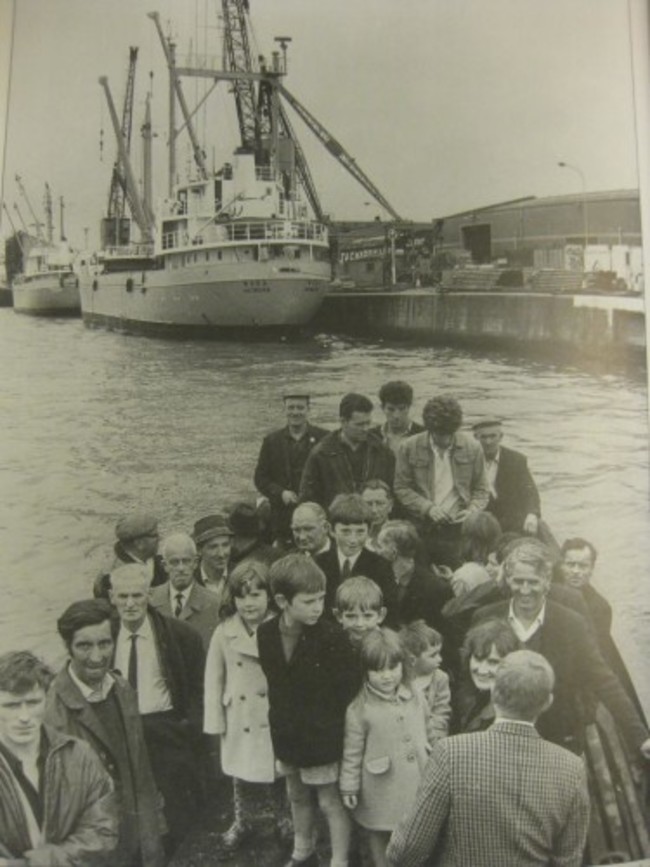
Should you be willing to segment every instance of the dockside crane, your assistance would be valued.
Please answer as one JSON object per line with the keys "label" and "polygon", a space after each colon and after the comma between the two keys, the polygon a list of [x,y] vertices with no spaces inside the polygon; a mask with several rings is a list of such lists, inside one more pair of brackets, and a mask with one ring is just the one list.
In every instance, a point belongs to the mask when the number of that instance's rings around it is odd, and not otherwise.
{"label": "dockside crane", "polygon": [[[126,211],[127,202],[132,216],[135,218],[135,207],[128,185],[122,152],[130,154],[136,70],[138,53],[138,47],[132,45],[129,49],[129,61],[126,86],[119,130],[115,132],[118,137],[118,154],[113,167],[110,185],[106,218],[102,220],[101,234],[103,247],[128,244],[130,239],[130,219]],[[121,149],[119,141],[124,145]]]}
{"label": "dockside crane", "polygon": [[[291,125],[280,96],[286,100],[329,152],[394,219],[400,221],[399,215],[339,141],[279,81],[286,73],[286,49],[291,37],[277,37],[281,50],[273,52],[271,65],[254,64],[251,54],[247,20],[249,0],[222,0],[222,15],[224,27],[224,52],[226,69],[219,71],[205,68],[181,67],[176,64],[173,43],[163,36],[158,13],[148,13],[156,25],[167,61],[170,77],[169,187],[171,195],[175,173],[175,140],[178,133],[173,122],[176,94],[192,144],[196,164],[201,178],[207,178],[204,154],[198,144],[191,120],[199,107],[190,112],[183,95],[180,80],[182,76],[199,77],[214,80],[213,90],[219,80],[230,82],[234,92],[242,149],[255,153],[257,166],[276,169],[283,178],[287,195],[291,195],[291,181],[295,173],[317,218],[322,219],[323,214],[314,183],[301,147]],[[206,93],[199,105],[208,97]]]}

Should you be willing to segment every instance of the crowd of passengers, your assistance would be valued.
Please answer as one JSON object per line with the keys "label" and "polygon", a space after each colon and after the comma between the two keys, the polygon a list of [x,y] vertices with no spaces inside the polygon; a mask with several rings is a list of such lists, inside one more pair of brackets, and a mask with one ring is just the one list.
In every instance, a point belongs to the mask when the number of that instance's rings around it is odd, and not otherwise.
{"label": "crowd of passengers", "polygon": [[310,396],[296,391],[283,397],[286,425],[264,437],[253,479],[261,498],[197,518],[193,527],[160,536],[157,516],[135,511],[117,521],[113,564],[93,581],[92,597],[70,604],[56,622],[69,659],[56,675],[29,650],[0,656],[0,867],[93,867],[159,867],[170,862],[194,826],[207,793],[225,777],[231,823],[215,842],[214,864],[272,828],[286,848],[286,867],[317,867],[327,850],[331,867],[399,865],[583,864],[587,839],[589,799],[583,760],[585,730],[601,701],[613,716],[633,765],[650,759],[650,738],[641,707],[610,634],[612,607],[590,583],[598,555],[589,540],[569,537],[560,547],[542,516],[538,490],[523,454],[502,445],[503,420],[479,417],[466,434],[460,404],[451,396],[436,396],[425,403],[421,426],[410,419],[413,392],[407,382],[387,382],[378,393],[386,423],[373,427],[371,399],[351,392],[340,401],[340,428],[332,431],[310,424]]}

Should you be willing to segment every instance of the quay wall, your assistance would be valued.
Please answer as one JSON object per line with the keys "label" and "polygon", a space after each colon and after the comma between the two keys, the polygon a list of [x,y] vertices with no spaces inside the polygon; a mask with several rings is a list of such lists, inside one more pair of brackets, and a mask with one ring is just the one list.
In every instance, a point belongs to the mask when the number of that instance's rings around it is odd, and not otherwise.
{"label": "quay wall", "polygon": [[453,292],[443,293],[414,289],[391,292],[337,292],[328,295],[313,324],[319,330],[371,338],[391,338],[438,345],[464,345],[478,348],[509,349],[529,354],[593,358],[605,360],[609,357],[644,364],[646,348],[645,314],[642,297],[529,293],[525,292]]}

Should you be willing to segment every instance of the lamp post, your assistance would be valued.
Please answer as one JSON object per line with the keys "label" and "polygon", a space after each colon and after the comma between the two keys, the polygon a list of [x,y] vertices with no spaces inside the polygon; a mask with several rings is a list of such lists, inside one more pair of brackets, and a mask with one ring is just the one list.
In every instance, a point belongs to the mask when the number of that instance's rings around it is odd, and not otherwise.
{"label": "lamp post", "polygon": [[578,166],[560,160],[557,164],[559,167],[566,168],[575,172],[579,175],[582,186],[583,223],[584,244],[585,252],[585,259],[588,242],[588,214],[586,190],[586,181],[584,173]]}

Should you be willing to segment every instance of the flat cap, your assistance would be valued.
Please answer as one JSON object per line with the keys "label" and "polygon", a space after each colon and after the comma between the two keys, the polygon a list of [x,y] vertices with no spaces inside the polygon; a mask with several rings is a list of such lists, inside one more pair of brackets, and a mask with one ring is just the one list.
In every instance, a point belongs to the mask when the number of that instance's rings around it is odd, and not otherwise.
{"label": "flat cap", "polygon": [[291,391],[284,391],[282,395],[283,400],[293,399],[310,401],[310,395],[304,391],[293,390]]}
{"label": "flat cap", "polygon": [[195,522],[192,535],[194,540],[197,545],[203,544],[213,538],[221,536],[233,536],[234,534],[227,517],[222,514],[215,514],[203,517]]}
{"label": "flat cap", "polygon": [[503,423],[503,419],[499,417],[495,416],[487,416],[475,422],[472,426],[472,430],[477,431],[485,427],[490,427],[500,425]]}
{"label": "flat cap", "polygon": [[142,512],[122,517],[118,522],[115,529],[117,539],[121,542],[127,542],[158,532],[158,520],[155,516],[148,513]]}

